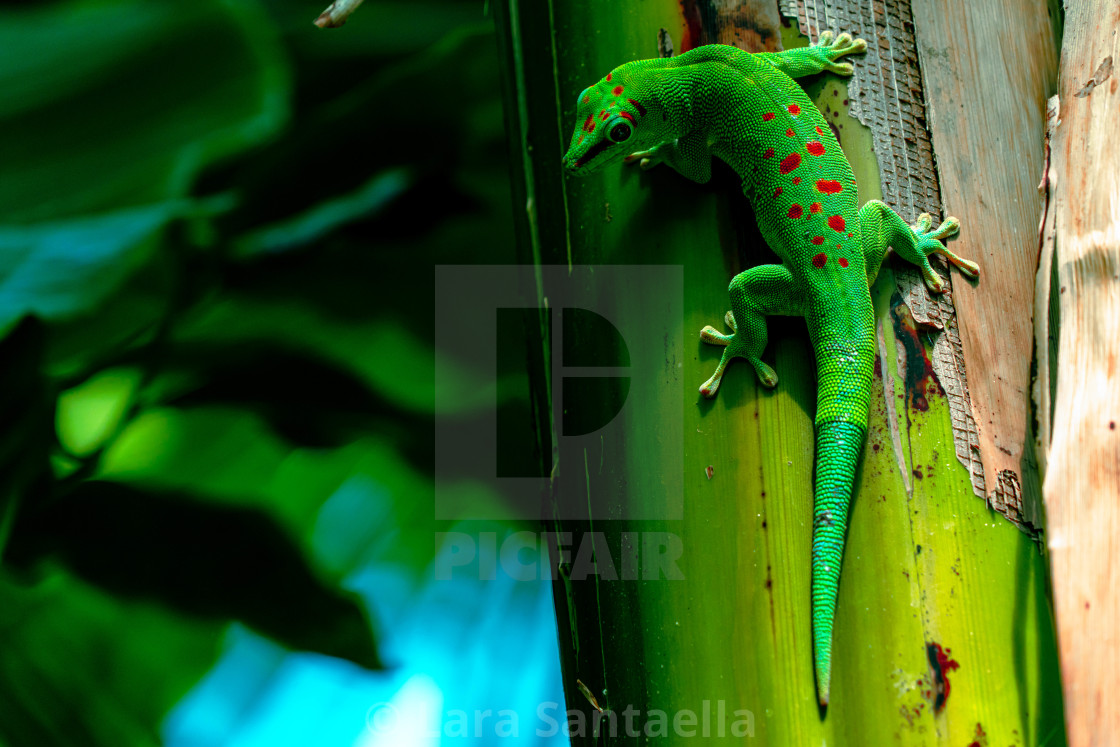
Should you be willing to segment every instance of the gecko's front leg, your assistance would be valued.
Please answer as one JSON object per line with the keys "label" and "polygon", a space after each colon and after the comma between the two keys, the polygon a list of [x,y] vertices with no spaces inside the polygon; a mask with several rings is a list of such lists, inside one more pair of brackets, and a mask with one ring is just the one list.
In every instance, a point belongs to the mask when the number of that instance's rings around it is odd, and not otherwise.
{"label": "gecko's front leg", "polygon": [[625,163],[638,163],[643,170],[647,170],[661,163],[667,164],[687,178],[699,183],[707,183],[711,178],[711,169],[712,153],[702,132],[696,131],[678,139],[664,143],[649,150],[632,153],[624,159]]}

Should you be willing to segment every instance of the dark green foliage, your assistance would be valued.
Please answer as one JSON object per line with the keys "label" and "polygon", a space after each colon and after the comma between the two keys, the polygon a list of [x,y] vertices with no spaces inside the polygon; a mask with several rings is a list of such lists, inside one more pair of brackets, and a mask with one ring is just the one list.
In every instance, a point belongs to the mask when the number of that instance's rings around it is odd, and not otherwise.
{"label": "dark green foliage", "polygon": [[374,481],[389,499],[393,560],[418,572],[432,559],[433,265],[513,260],[507,165],[493,36],[480,2],[469,1],[371,2],[340,31],[321,31],[310,23],[327,2],[223,0],[78,0],[0,5],[0,483],[0,744],[157,745],[161,718],[214,661],[225,625],[236,619],[286,645],[380,667],[367,609],[340,585],[358,559],[342,562],[320,549],[314,521],[325,500],[355,474]]}

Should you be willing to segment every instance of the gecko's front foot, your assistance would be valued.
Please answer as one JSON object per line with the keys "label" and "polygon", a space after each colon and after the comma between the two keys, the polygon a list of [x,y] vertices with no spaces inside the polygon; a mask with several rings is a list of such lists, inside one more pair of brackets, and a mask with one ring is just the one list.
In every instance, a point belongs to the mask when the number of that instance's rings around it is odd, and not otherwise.
{"label": "gecko's front foot", "polygon": [[943,280],[930,266],[928,258],[931,254],[940,253],[960,269],[963,274],[973,279],[979,276],[979,268],[976,263],[960,257],[946,247],[941,240],[957,233],[961,225],[957,218],[949,216],[935,229],[931,229],[933,217],[926,212],[918,217],[917,222],[910,227],[916,239],[916,248],[920,255],[916,258],[908,258],[921,268],[927,287],[934,292],[942,292],[945,288]]}
{"label": "gecko's front foot", "polygon": [[650,169],[663,162],[663,158],[659,153],[659,147],[648,150],[635,152],[628,155],[622,160],[626,164],[631,164],[637,162],[642,170],[646,170]]}
{"label": "gecko's front foot", "polygon": [[858,38],[854,39],[849,33],[840,33],[834,40],[832,31],[823,31],[814,47],[822,51],[825,58],[823,66],[825,70],[841,75],[850,76],[853,72],[853,66],[848,62],[839,63],[835,61],[843,56],[867,52],[867,41]]}

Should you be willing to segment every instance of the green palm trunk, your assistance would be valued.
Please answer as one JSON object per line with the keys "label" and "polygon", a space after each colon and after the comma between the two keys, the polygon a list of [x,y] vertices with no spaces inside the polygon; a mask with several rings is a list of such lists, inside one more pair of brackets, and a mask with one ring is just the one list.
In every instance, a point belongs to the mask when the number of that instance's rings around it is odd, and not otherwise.
{"label": "green palm trunk", "polygon": [[[866,445],[856,472],[832,639],[830,707],[822,720],[816,697],[810,592],[817,373],[805,323],[797,318],[770,318],[766,361],[780,381],[773,391],[760,385],[750,365],[731,365],[714,401],[696,393],[718,361],[720,349],[702,344],[697,333],[727,310],[727,282],[743,269],[772,261],[731,170],[718,167],[711,183],[700,187],[665,169],[643,173],[611,169],[582,181],[566,180],[559,162],[573,127],[576,95],[618,63],[657,55],[658,31],[664,27],[679,44],[680,5],[666,0],[590,3],[505,1],[495,4],[507,67],[508,106],[525,261],[538,265],[639,264],[684,266],[679,335],[685,340],[682,359],[667,351],[664,378],[679,388],[645,405],[683,422],[680,435],[640,448],[641,433],[597,453],[558,446],[551,472],[557,491],[577,481],[589,504],[606,502],[624,515],[674,497],[631,488],[683,461],[682,474],[663,476],[683,485],[683,517],[645,520],[553,519],[549,530],[596,536],[596,569],[636,554],[643,537],[677,537],[679,579],[578,577],[562,556],[555,588],[567,707],[582,711],[586,720],[574,722],[573,744],[678,744],[691,734],[713,744],[740,743],[749,729],[760,745],[1062,744],[1061,695],[1043,559],[1035,542],[974,497],[968,473],[955,457],[949,407],[933,377],[914,375],[929,359],[932,338],[916,325],[895,291],[890,259],[871,290],[878,344]],[[869,132],[845,117],[840,141],[854,169],[861,203],[881,197]],[[637,314],[649,300],[638,287],[621,287],[598,300],[622,316]],[[844,100],[844,81],[826,74],[801,81],[818,105]],[[549,412],[549,346],[541,344],[535,383],[539,412]],[[546,455],[558,424],[542,420],[539,439]],[[592,336],[586,354],[614,354]],[[626,735],[628,707],[631,726],[649,733]],[[596,717],[608,738],[592,734]],[[604,394],[603,412],[618,404]]]}

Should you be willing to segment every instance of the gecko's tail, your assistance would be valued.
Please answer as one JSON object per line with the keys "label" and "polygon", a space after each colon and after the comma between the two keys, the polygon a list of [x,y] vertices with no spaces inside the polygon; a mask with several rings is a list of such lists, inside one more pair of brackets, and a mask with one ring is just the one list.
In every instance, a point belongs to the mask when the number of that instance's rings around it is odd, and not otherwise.
{"label": "gecko's tail", "polygon": [[816,464],[814,493],[811,596],[812,600],[812,627],[815,669],[819,701],[822,709],[828,705],[830,690],[832,638],[842,559],[854,480],[865,440],[875,348],[872,332],[867,339],[817,343],[818,373],[818,398],[816,424]]}

